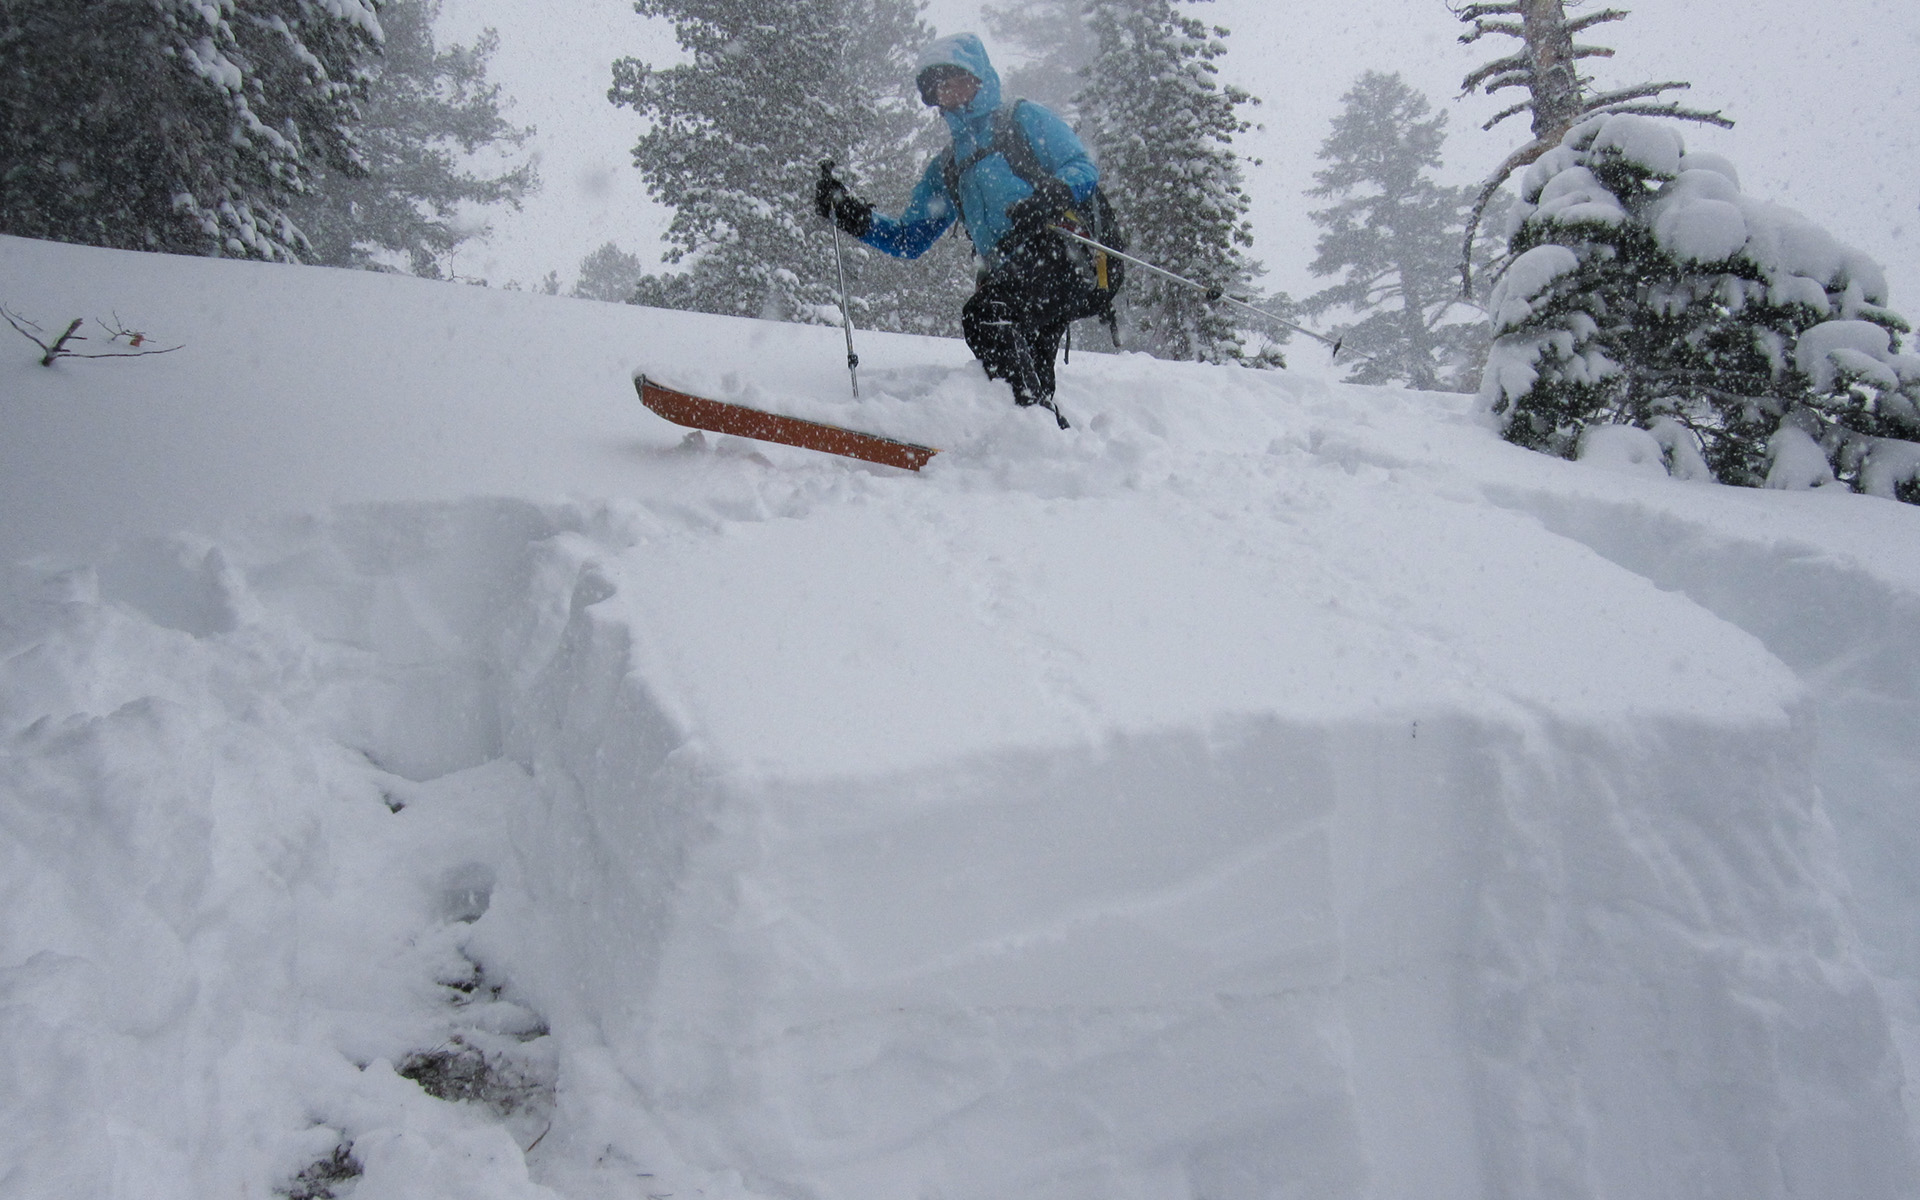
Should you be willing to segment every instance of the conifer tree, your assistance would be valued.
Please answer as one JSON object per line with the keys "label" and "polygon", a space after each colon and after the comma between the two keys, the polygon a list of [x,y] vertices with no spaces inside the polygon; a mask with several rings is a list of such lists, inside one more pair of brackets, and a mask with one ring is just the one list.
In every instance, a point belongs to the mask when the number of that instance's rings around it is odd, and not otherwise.
{"label": "conifer tree", "polygon": [[386,36],[358,127],[365,172],[321,171],[310,194],[291,207],[296,222],[311,244],[305,260],[342,267],[369,267],[398,258],[412,274],[440,278],[447,258],[460,243],[483,232],[462,210],[503,203],[518,208],[522,198],[537,187],[536,171],[528,161],[495,174],[476,173],[468,164],[478,151],[520,146],[533,130],[512,126],[503,115],[506,102],[498,85],[486,81],[487,63],[499,44],[497,34],[489,29],[470,47],[437,48],[433,35],[441,0],[385,0],[380,17]]}
{"label": "conifer tree", "polygon": [[[1246,214],[1251,205],[1232,138],[1250,127],[1239,111],[1255,101],[1248,93],[1216,80],[1228,30],[1183,14],[1171,0],[1089,0],[1088,11],[1098,50],[1079,101],[1083,127],[1134,253],[1186,278],[1232,294],[1245,295],[1262,269],[1245,254],[1253,240]],[[1204,294],[1138,271],[1129,275],[1122,305],[1130,343],[1161,357],[1218,362],[1243,361],[1268,366],[1278,356],[1249,354],[1250,331],[1234,309],[1210,303]]]}
{"label": "conifer tree", "polygon": [[[636,12],[670,20],[690,62],[661,69],[629,57],[615,62],[610,101],[633,108],[648,124],[632,153],[652,196],[675,211],[666,235],[668,263],[688,263],[686,272],[641,284],[641,302],[675,304],[711,312],[830,323],[838,320],[832,229],[815,217],[810,198],[822,159],[835,160],[841,176],[879,205],[906,196],[931,148],[929,123],[912,95],[913,54],[931,37],[913,0],[636,0]],[[876,264],[879,255],[850,244],[847,251],[859,322],[886,328],[914,328],[936,311],[943,331],[954,328],[966,268],[959,253],[932,254],[913,264]]]}
{"label": "conifer tree", "polygon": [[1613,57],[1613,49],[1576,42],[1576,36],[1599,24],[1621,20],[1630,14],[1610,7],[1570,19],[1565,11],[1568,0],[1499,0],[1463,4],[1453,10],[1458,19],[1472,26],[1458,41],[1470,45],[1491,34],[1515,38],[1521,49],[1483,65],[1463,79],[1462,95],[1479,90],[1490,96],[1509,89],[1524,89],[1527,98],[1497,113],[1481,127],[1487,130],[1515,115],[1530,115],[1532,140],[1509,156],[1485,183],[1469,215],[1460,264],[1465,292],[1471,292],[1471,263],[1475,235],[1487,204],[1510,176],[1559,144],[1569,129],[1588,116],[1613,113],[1663,116],[1730,127],[1733,123],[1715,112],[1687,109],[1661,95],[1691,87],[1682,81],[1638,84],[1602,92],[1593,91],[1594,78],[1580,73],[1580,60]]}
{"label": "conifer tree", "polygon": [[7,0],[0,16],[0,232],[131,249],[296,261],[306,246],[287,209],[322,169],[351,174],[365,168],[353,131],[381,30],[374,0],[97,0]]}
{"label": "conifer tree", "polygon": [[1477,385],[1488,339],[1483,320],[1464,321],[1455,275],[1455,255],[1474,189],[1436,184],[1427,173],[1440,167],[1446,119],[1398,75],[1369,71],[1343,97],[1344,107],[1317,156],[1325,163],[1308,195],[1335,202],[1310,214],[1323,229],[1310,270],[1318,276],[1343,275],[1341,281],[1307,298],[1301,307],[1310,316],[1345,307],[1360,319],[1332,331],[1359,356],[1349,379],[1361,383],[1403,382],[1418,389],[1454,388],[1471,392]]}
{"label": "conifer tree", "polygon": [[575,297],[611,302],[627,302],[633,299],[636,287],[646,274],[645,266],[638,256],[625,251],[610,240],[584,258],[580,264],[578,278],[570,294]]}
{"label": "conifer tree", "polygon": [[1689,153],[1674,130],[1636,115],[1590,117],[1532,165],[1524,180],[1510,247],[1515,256],[1489,301],[1496,338],[1481,396],[1510,442],[1573,457],[1594,426],[1629,425],[1648,431],[1660,445],[1672,472],[1742,485],[1803,486],[1834,481],[1877,494],[1920,500],[1920,357],[1899,353],[1908,324],[1887,307],[1884,272],[1801,215],[1743,195],[1733,165],[1714,155]]}

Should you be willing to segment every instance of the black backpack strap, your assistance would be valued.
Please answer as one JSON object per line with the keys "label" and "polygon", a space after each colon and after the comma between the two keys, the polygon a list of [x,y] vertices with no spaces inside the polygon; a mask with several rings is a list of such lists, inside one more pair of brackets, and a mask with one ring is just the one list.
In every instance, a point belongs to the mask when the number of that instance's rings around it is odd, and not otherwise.
{"label": "black backpack strap", "polygon": [[1018,109],[1029,101],[1017,99],[996,110],[993,117],[993,148],[1001,153],[1014,173],[1031,187],[1048,174],[1040,163],[1025,129],[1017,119]]}
{"label": "black backpack strap", "polygon": [[942,166],[943,180],[950,200],[960,218],[960,223],[964,228],[965,216],[961,200],[961,178],[965,172],[987,157],[999,151],[997,145],[975,150],[965,162],[958,162],[951,148],[945,153]]}
{"label": "black backpack strap", "polygon": [[1047,173],[1040,163],[1023,126],[1017,121],[1017,110],[1027,100],[1017,99],[996,109],[992,117],[990,145],[975,150],[964,162],[958,161],[951,147],[945,152],[942,163],[943,182],[964,226],[965,214],[961,211],[960,186],[962,176],[976,164],[995,153],[1001,154],[1015,175],[1031,187]]}
{"label": "black backpack strap", "polygon": [[958,164],[953,150],[949,148],[944,154],[942,160],[942,176],[948,197],[960,219],[960,223],[964,228],[964,214],[960,210],[960,178],[962,170]]}

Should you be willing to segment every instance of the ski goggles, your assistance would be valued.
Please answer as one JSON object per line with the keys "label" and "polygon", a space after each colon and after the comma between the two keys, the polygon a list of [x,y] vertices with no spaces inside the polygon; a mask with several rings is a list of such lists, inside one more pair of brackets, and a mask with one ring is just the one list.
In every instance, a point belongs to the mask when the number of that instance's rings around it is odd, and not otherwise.
{"label": "ski goggles", "polygon": [[943,83],[953,78],[972,75],[965,69],[953,64],[935,64],[922,71],[916,78],[916,86],[923,103],[928,106],[935,106],[938,102],[938,90]]}

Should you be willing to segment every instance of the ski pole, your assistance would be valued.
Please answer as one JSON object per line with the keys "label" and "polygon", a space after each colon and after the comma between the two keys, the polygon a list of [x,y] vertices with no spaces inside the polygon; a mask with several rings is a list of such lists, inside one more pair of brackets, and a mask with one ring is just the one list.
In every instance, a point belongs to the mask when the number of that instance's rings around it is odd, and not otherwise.
{"label": "ski pole", "polygon": [[[849,297],[840,228],[838,222],[829,217],[833,239],[838,276],[843,326],[846,342],[848,367],[850,374],[853,399],[859,400],[858,381],[858,371],[859,359],[854,346]],[[827,160],[820,163],[823,177],[833,180],[834,160]]]}
{"label": "ski pole", "polygon": [[1057,225],[1051,227],[1054,231],[1096,250],[1101,251],[1153,274],[1204,293],[1210,301],[1224,301],[1248,312],[1271,321],[1283,327],[1306,335],[1330,346],[1335,359],[1342,348],[1343,339],[1334,339],[1300,325],[1285,320],[1263,309],[1228,295],[1219,287],[1199,283],[1139,258],[1115,249],[1072,230]]}

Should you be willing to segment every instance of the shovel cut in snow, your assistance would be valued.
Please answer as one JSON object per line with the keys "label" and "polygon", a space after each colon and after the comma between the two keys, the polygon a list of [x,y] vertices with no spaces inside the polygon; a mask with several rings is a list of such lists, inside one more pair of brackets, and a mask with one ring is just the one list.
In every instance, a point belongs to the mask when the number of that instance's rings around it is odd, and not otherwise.
{"label": "shovel cut in snow", "polygon": [[934,448],[793,417],[771,413],[741,405],[699,397],[662,386],[643,375],[635,377],[635,385],[645,406],[675,424],[718,433],[781,443],[917,471],[939,450]]}

